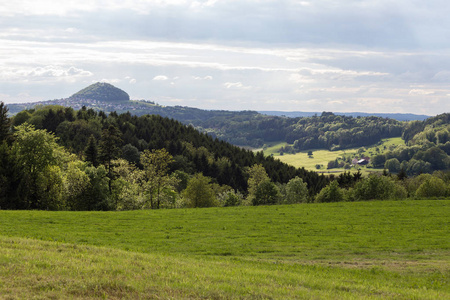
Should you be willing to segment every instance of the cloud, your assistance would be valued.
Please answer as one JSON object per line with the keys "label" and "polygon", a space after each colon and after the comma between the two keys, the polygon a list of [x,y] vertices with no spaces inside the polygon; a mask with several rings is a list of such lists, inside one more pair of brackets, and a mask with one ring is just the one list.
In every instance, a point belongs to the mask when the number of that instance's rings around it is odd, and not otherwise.
{"label": "cloud", "polygon": [[157,75],[159,76],[155,76],[153,79],[153,80],[158,81],[165,81],[169,79],[167,76],[163,75]]}
{"label": "cloud", "polygon": [[[207,104],[209,108],[254,109],[256,102],[268,109],[324,110],[328,107],[342,111],[348,109],[348,103],[354,103],[356,108],[364,110],[426,111],[431,114],[450,110],[448,81],[450,77],[450,39],[450,20],[446,13],[447,1],[370,0],[361,1],[297,0],[233,0],[225,1],[203,0],[156,0],[152,1],[132,0],[71,0],[55,2],[51,0],[17,0],[3,3],[0,7],[0,88],[4,94],[17,95],[28,86],[27,93],[48,98],[72,93],[84,86],[101,79],[123,84],[130,94],[162,101],[181,101],[199,107]],[[395,99],[404,101],[391,104]]]}
{"label": "cloud", "polygon": [[7,81],[24,80],[44,80],[53,78],[54,79],[72,80],[76,78],[87,77],[93,76],[92,72],[79,68],[73,66],[66,68],[59,66],[48,65],[48,66],[39,67],[31,68],[24,68],[0,67],[0,78]]}
{"label": "cloud", "polygon": [[30,71],[22,71],[22,75],[23,74],[28,77],[70,77],[77,76],[88,77],[94,75],[89,71],[88,71],[74,67],[71,67],[67,69],[58,66],[54,66],[50,65],[51,66],[38,67]]}
{"label": "cloud", "polygon": [[100,80],[93,80],[92,83],[101,82],[103,83],[116,84],[121,82],[121,79],[115,78],[104,78]]}
{"label": "cloud", "polygon": [[413,89],[409,91],[409,95],[419,95],[419,96],[423,95],[427,95],[434,94],[434,91],[429,91],[421,89]]}
{"label": "cloud", "polygon": [[227,89],[249,89],[252,87],[250,86],[246,86],[241,83],[243,82],[227,82],[223,84]]}
{"label": "cloud", "polygon": [[213,77],[208,75],[208,76],[201,77],[195,76],[193,76],[193,79],[196,80],[212,80],[213,78]]}
{"label": "cloud", "polygon": [[398,49],[444,48],[449,46],[450,41],[442,37],[450,35],[450,22],[446,8],[448,4],[442,0],[430,1],[410,1],[406,0],[390,1],[386,0],[340,1],[319,0],[309,1],[287,0],[283,1],[269,0],[190,1],[186,0],[153,1],[131,0],[69,0],[56,2],[52,0],[17,0],[3,3],[0,9],[0,17],[4,19],[3,28],[12,27],[28,28],[43,27],[75,28],[90,37],[117,39],[154,39],[174,41],[181,40],[186,41],[245,42],[257,42],[276,45],[281,43],[293,45],[346,45],[350,47],[359,46]]}

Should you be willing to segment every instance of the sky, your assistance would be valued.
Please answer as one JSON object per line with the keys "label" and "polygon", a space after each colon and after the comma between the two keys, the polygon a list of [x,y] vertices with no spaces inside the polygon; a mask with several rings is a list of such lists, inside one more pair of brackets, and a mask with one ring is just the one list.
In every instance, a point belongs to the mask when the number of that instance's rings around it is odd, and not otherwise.
{"label": "sky", "polygon": [[64,98],[95,82],[107,82],[126,91],[133,100],[151,100],[163,105],[179,105],[210,109],[244,110],[313,111],[392,113],[409,113],[434,115],[450,111],[450,3],[446,0],[227,0],[170,0],[166,1],[126,0],[0,0],[0,101],[7,103],[31,102]]}

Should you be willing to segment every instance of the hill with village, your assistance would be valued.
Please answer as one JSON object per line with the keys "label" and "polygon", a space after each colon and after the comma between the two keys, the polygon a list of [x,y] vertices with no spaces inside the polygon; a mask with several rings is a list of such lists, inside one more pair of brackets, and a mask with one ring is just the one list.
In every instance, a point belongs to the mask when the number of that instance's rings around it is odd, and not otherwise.
{"label": "hill with village", "polygon": [[[212,136],[239,146],[259,148],[265,144],[277,141],[285,141],[293,144],[297,141],[297,150],[304,150],[310,148],[316,148],[337,149],[345,147],[363,146],[376,142],[381,139],[401,135],[402,124],[399,120],[424,120],[427,116],[407,114],[378,114],[350,113],[328,113],[276,112],[236,111],[214,110],[206,110],[183,106],[164,106],[149,100],[131,100],[126,92],[110,84],[104,83],[95,83],[66,98],[31,103],[9,104],[9,113],[13,115],[24,110],[42,106],[57,105],[79,110],[83,107],[97,111],[122,113],[129,112],[134,115],[140,116],[148,114],[171,118],[180,121]],[[352,126],[357,123],[362,128],[373,128],[360,134],[360,137],[348,144],[348,137],[342,139],[342,130],[338,135],[334,134],[334,138],[327,137],[326,141],[321,137],[325,132],[337,130],[340,125],[344,126],[346,130],[351,127],[353,131],[357,131]],[[309,123],[318,124],[329,121],[332,117],[335,123],[332,128],[322,129],[317,128],[312,132],[303,132]],[[383,125],[389,129],[382,129]]]}

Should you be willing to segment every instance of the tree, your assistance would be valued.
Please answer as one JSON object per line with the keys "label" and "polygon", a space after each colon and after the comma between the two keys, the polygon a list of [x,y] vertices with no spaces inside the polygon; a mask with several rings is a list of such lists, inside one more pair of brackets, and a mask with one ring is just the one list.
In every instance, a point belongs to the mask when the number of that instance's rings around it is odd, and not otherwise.
{"label": "tree", "polygon": [[269,178],[264,167],[260,164],[256,164],[251,167],[249,167],[247,172],[249,176],[248,183],[248,199],[252,204],[258,185],[267,180],[269,180]]}
{"label": "tree", "polygon": [[385,155],[374,155],[376,156],[372,156],[371,160],[372,164],[375,168],[379,168],[383,167],[386,161],[386,159]]}
{"label": "tree", "polygon": [[398,180],[403,181],[408,177],[406,172],[404,168],[401,168],[397,175]]}
{"label": "tree", "polygon": [[448,187],[442,179],[433,176],[424,182],[420,185],[416,192],[416,197],[420,198],[437,197],[447,197],[449,188]]}
{"label": "tree", "polygon": [[113,194],[112,196],[116,205],[115,210],[123,210],[140,209],[145,207],[144,184],[145,183],[144,176],[144,171],[139,169],[133,164],[124,159],[119,159],[114,162],[114,173],[118,176],[113,182]]}
{"label": "tree", "polygon": [[[36,130],[33,125],[25,124],[16,127],[15,140],[12,145],[11,152],[12,157],[16,162],[16,173],[19,179],[19,185],[17,191],[24,202],[26,209],[46,209],[50,207],[47,200],[48,194],[42,193],[42,187],[46,185],[45,190],[49,192],[54,188],[52,185],[60,184],[57,178],[59,171],[52,166],[60,166],[69,155],[57,143],[57,138],[45,130]],[[49,181],[44,180],[47,175],[55,180]]]}
{"label": "tree", "polygon": [[84,171],[89,178],[89,184],[87,188],[77,200],[75,210],[109,210],[112,208],[111,199],[111,191],[110,193],[111,180],[106,176],[108,175],[104,164],[97,167],[91,166],[86,167]]}
{"label": "tree", "polygon": [[86,147],[84,152],[86,161],[91,163],[94,167],[97,167],[99,162],[99,157],[97,143],[94,136],[92,134],[89,138],[87,147]]}
{"label": "tree", "polygon": [[396,184],[392,178],[388,176],[370,175],[370,176],[358,182],[355,186],[354,190],[354,194],[355,200],[375,200],[373,199],[384,200],[398,198],[404,194]]}
{"label": "tree", "polygon": [[337,181],[332,181],[329,185],[325,187],[317,194],[315,198],[315,202],[319,203],[328,202],[339,202],[344,201],[344,193],[340,187],[339,189],[339,185]]}
{"label": "tree", "polygon": [[16,170],[15,161],[12,156],[10,147],[5,143],[0,143],[0,209],[15,209],[18,201],[14,201],[12,196],[13,192],[13,184],[16,179],[14,175],[15,168]]}
{"label": "tree", "polygon": [[401,169],[399,160],[396,158],[392,158],[385,161],[384,168],[389,170],[389,172],[394,173],[396,173],[400,171],[400,169]]}
{"label": "tree", "polygon": [[252,205],[271,205],[276,204],[280,201],[281,196],[280,192],[278,188],[273,182],[268,179],[266,179],[258,185],[255,191],[254,196],[252,199]]}
{"label": "tree", "polygon": [[183,192],[183,197],[186,199],[187,203],[186,203],[188,207],[210,207],[215,206],[215,196],[214,191],[210,184],[210,178],[204,176],[200,173],[196,173],[194,177],[189,180],[187,187]]}
{"label": "tree", "polygon": [[120,146],[122,142],[121,133],[114,125],[110,125],[107,129],[104,129],[101,136],[99,153],[99,157],[100,161],[104,164],[108,173],[108,177],[110,181],[109,184],[109,188],[110,194],[112,191],[111,181],[113,180],[112,166],[113,167],[112,161],[118,157],[120,153]]}
{"label": "tree", "polygon": [[219,203],[224,206],[226,207],[233,206],[237,206],[241,205],[243,199],[243,195],[240,193],[233,190],[229,190],[219,194],[218,199]]}
{"label": "tree", "polygon": [[7,113],[8,113],[8,109],[4,104],[4,103],[0,101],[0,144],[4,141],[8,142],[11,136],[11,121],[8,116]]}
{"label": "tree", "polygon": [[307,185],[301,178],[297,177],[295,177],[288,182],[286,186],[286,194],[285,203],[289,204],[298,203],[303,203],[307,202],[308,196],[308,190]]}
{"label": "tree", "polygon": [[128,161],[135,164],[136,165],[138,165],[140,161],[140,153],[137,147],[134,146],[130,144],[126,144],[126,145],[122,147],[121,152],[122,150],[122,157]]}
{"label": "tree", "polygon": [[160,208],[160,195],[162,190],[168,188],[172,188],[174,184],[174,177],[170,177],[168,173],[170,164],[173,162],[173,157],[164,148],[157,150],[153,149],[152,151],[146,150],[141,154],[141,164],[143,165],[147,182],[146,187],[147,193],[149,196],[150,207],[158,209]]}
{"label": "tree", "polygon": [[83,197],[89,187],[90,183],[90,179],[84,170],[87,163],[80,161],[72,161],[68,163],[63,176],[64,192],[64,196],[66,200],[68,209],[72,210],[83,209],[84,207],[79,204],[83,202]]}

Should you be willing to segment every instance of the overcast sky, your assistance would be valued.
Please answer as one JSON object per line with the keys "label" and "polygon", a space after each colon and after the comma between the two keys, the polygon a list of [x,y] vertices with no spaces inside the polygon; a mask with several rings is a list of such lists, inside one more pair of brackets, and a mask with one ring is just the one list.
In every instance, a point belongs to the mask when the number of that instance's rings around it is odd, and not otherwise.
{"label": "overcast sky", "polygon": [[108,82],[128,92],[132,99],[152,100],[164,105],[181,105],[208,109],[361,112],[390,112],[434,115],[450,111],[450,2],[446,0],[242,0],[205,0],[201,1],[173,0],[166,1],[124,0],[0,0],[0,100],[9,103],[26,102],[64,98],[93,83],[100,81]]}

